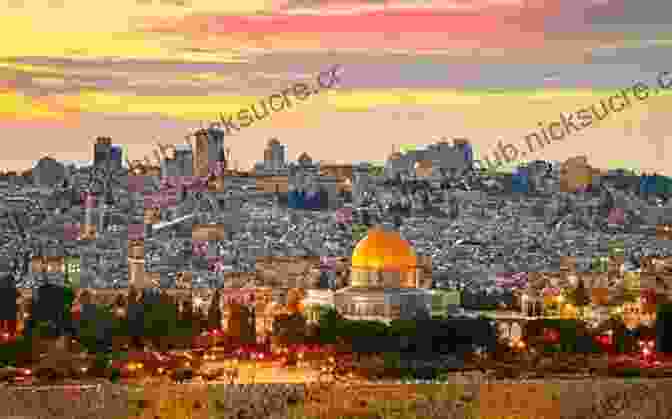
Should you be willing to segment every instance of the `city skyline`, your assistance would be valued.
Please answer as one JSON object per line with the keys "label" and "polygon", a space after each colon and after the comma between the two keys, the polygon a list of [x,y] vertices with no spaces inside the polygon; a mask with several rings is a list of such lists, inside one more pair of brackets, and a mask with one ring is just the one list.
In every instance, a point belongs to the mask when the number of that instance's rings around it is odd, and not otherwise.
{"label": "city skyline", "polygon": [[[389,1],[282,1],[221,4],[207,0],[193,2],[183,6],[128,0],[118,2],[101,20],[96,6],[80,0],[67,0],[58,5],[27,1],[3,5],[0,29],[5,39],[22,39],[0,45],[0,128],[6,138],[21,139],[4,151],[4,169],[25,170],[46,153],[60,160],[89,160],[91,143],[99,136],[110,136],[115,144],[127,144],[130,157],[140,159],[152,153],[155,142],[182,143],[185,134],[225,114],[236,112],[295,83],[313,80],[315,74],[337,63],[344,69],[339,88],[314,97],[225,139],[243,169],[262,159],[265,141],[275,137],[287,146],[290,161],[304,151],[315,158],[347,162],[355,160],[385,160],[392,144],[431,144],[441,137],[470,139],[477,158],[495,148],[499,140],[512,143],[528,134],[530,128],[556,117],[561,112],[590,105],[605,94],[642,79],[651,82],[659,72],[672,70],[668,52],[671,42],[664,18],[672,6],[648,0],[636,3],[614,0],[567,5],[556,0],[549,2],[486,0]],[[665,164],[666,123],[663,117],[671,96],[663,94],[621,118],[605,121],[567,141],[554,144],[529,157],[560,160],[585,153],[593,166],[605,168],[624,167],[669,174]]]}

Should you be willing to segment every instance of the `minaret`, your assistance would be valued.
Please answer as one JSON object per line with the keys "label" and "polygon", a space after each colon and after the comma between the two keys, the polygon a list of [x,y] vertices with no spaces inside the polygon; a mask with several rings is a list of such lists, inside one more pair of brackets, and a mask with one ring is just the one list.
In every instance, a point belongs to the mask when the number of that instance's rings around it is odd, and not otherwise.
{"label": "minaret", "polygon": [[208,131],[201,129],[194,134],[195,140],[195,146],[193,154],[193,175],[196,176],[205,177],[208,175],[209,161],[208,157],[209,145]]}
{"label": "minaret", "polygon": [[145,275],[144,243],[144,240],[131,240],[128,245],[128,255],[127,259],[128,263],[128,277],[129,287],[133,286],[137,288],[145,288],[147,287]]}
{"label": "minaret", "polygon": [[363,200],[364,194],[368,188],[369,178],[369,168],[367,163],[363,163],[353,168],[353,181],[352,190],[353,202],[354,206],[360,206]]}
{"label": "minaret", "polygon": [[85,211],[83,227],[82,236],[89,240],[95,238],[98,225],[96,214],[97,212],[97,201],[96,196],[92,193],[87,193],[85,199],[84,205],[85,207]]}

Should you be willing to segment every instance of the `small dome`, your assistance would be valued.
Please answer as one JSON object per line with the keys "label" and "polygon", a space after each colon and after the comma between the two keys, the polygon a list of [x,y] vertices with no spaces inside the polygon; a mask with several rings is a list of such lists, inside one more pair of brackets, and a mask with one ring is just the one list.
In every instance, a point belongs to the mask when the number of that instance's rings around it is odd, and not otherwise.
{"label": "small dome", "polygon": [[299,162],[303,162],[308,163],[312,162],[312,158],[305,152],[304,152],[299,155],[298,160]]}
{"label": "small dome", "polygon": [[397,233],[390,231],[386,231],[379,227],[374,227],[368,230],[367,236],[358,243],[354,250],[352,255],[351,264],[353,269],[364,269],[380,271],[406,271],[415,269],[417,265],[417,257],[410,244]]}

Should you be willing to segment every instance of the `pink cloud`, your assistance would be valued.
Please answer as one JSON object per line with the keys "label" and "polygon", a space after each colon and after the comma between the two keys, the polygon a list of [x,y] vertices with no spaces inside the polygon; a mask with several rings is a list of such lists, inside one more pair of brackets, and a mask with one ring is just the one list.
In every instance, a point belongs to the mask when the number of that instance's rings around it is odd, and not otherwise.
{"label": "pink cloud", "polygon": [[439,6],[428,8],[394,7],[388,4],[377,8],[342,9],[342,4],[314,9],[309,14],[297,14],[296,10],[261,16],[190,16],[180,20],[146,21],[145,30],[162,32],[181,33],[191,38],[195,48],[221,48],[246,42],[263,47],[265,38],[273,38],[272,49],[299,48],[303,44],[310,46],[319,41],[319,45],[324,48],[384,48],[418,50],[491,47],[534,47],[543,44],[544,38],[542,13],[532,8],[525,14],[515,2],[499,2],[473,2],[466,4],[478,11],[466,13]]}

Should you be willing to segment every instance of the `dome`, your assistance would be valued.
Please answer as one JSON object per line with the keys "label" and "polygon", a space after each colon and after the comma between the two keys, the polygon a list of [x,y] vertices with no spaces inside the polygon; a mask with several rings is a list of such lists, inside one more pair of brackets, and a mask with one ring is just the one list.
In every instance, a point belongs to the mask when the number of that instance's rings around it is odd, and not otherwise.
{"label": "dome", "polygon": [[417,264],[417,258],[410,244],[397,233],[390,231],[386,231],[379,227],[372,227],[368,232],[365,238],[360,241],[355,248],[352,255],[351,262],[353,269],[364,269],[380,271],[408,271],[416,268]]}

